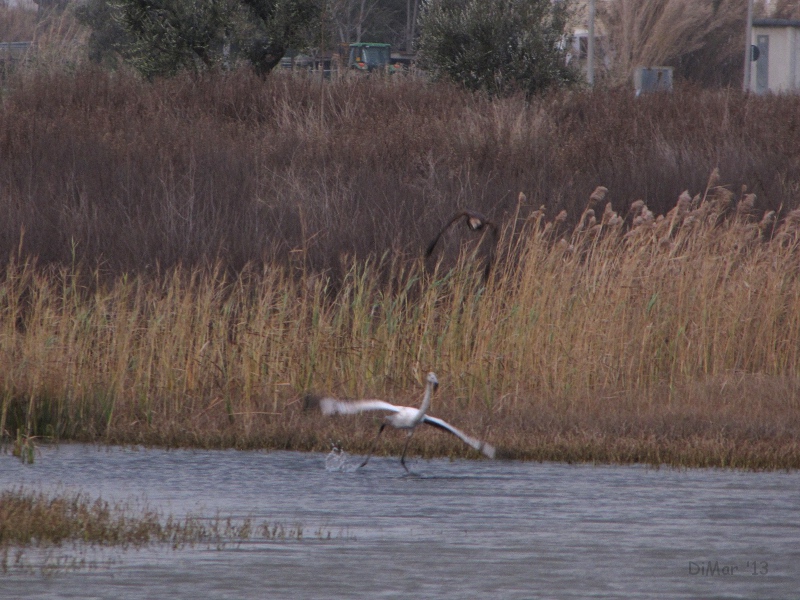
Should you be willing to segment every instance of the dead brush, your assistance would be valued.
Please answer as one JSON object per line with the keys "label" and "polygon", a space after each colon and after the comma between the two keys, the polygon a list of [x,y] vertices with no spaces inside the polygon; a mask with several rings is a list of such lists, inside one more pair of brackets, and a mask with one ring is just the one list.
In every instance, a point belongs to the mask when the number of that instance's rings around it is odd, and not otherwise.
{"label": "dead brush", "polygon": [[219,514],[209,518],[191,515],[181,518],[163,515],[147,507],[134,504],[93,499],[86,494],[58,492],[48,494],[17,488],[0,492],[0,572],[7,574],[22,570],[30,571],[52,569],[47,563],[38,565],[25,558],[26,550],[68,546],[80,553],[83,546],[118,546],[124,548],[140,548],[156,544],[175,549],[200,545],[218,549],[248,541],[276,542],[331,539],[331,531],[325,527],[318,527],[312,536],[304,536],[304,526],[299,523],[288,525],[282,523],[256,522],[250,517],[225,517]]}
{"label": "dead brush", "polygon": [[[556,235],[565,218],[541,211],[533,218],[512,219],[501,229],[496,266],[485,282],[466,252],[452,270],[430,272],[422,262],[344,260],[342,280],[333,290],[324,279],[297,278],[282,265],[251,266],[236,276],[221,268],[172,270],[156,275],[131,275],[106,282],[72,269],[43,269],[32,263],[9,262],[0,283],[0,354],[6,367],[0,374],[5,429],[73,439],[173,445],[263,447],[328,450],[328,439],[351,439],[354,449],[368,446],[373,428],[329,424],[302,408],[301,398],[311,389],[338,397],[414,397],[423,373],[434,368],[442,377],[436,410],[444,419],[456,415],[459,425],[514,456],[571,460],[664,460],[671,463],[786,468],[800,465],[794,441],[800,433],[800,409],[794,395],[800,373],[800,279],[794,267],[798,218],[791,212],[781,218],[751,209],[748,195],[737,198],[714,180],[699,194],[681,194],[666,215],[655,216],[642,201],[619,213],[607,202],[584,211],[580,225]],[[421,438],[420,453],[464,455],[457,444]],[[680,451],[688,442],[711,453]],[[706,423],[701,430],[677,425],[692,421]],[[614,437],[625,423],[624,441]]]}
{"label": "dead brush", "polygon": [[[505,224],[514,212],[517,191],[526,190],[535,207],[545,204],[554,239],[569,238],[599,181],[610,191],[608,197],[591,204],[599,225],[608,200],[627,222],[666,214],[683,188],[702,195],[710,168],[718,164],[734,186],[757,180],[759,198],[790,210],[797,200],[789,182],[798,180],[798,147],[784,116],[798,114],[796,96],[753,97],[722,91],[675,90],[674,94],[635,99],[624,90],[569,91],[532,100],[478,98],[453,86],[412,79],[393,82],[344,78],[324,84],[307,77],[277,77],[266,82],[246,70],[145,82],[123,69],[113,73],[75,60],[81,35],[65,21],[50,37],[52,64],[31,65],[13,74],[4,85],[0,121],[4,147],[0,171],[0,214],[0,257],[18,252],[59,269],[78,262],[106,278],[221,265],[230,275],[255,262],[291,268],[298,278],[324,272],[335,288],[347,271],[341,256],[377,259],[387,252],[411,261],[457,209],[466,206]],[[648,210],[627,219],[627,201],[642,198]],[[566,223],[552,218],[563,210],[570,215]]]}

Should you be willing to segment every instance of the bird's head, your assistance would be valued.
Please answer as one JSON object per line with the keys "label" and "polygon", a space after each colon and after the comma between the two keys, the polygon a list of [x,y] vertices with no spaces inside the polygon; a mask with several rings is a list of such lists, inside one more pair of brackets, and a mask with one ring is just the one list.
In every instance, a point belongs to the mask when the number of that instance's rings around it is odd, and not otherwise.
{"label": "bird's head", "polygon": [[427,382],[432,385],[434,392],[437,388],[439,383],[437,378],[435,374],[433,372],[429,372],[426,378]]}
{"label": "bird's head", "polygon": [[485,220],[478,216],[473,215],[469,217],[467,222],[469,227],[472,231],[477,231],[483,228],[485,224]]}

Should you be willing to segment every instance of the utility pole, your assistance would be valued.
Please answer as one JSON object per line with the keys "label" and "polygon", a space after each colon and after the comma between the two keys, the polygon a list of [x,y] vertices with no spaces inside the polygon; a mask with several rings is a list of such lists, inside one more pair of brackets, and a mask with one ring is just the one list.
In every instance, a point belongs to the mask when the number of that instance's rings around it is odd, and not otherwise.
{"label": "utility pole", "polygon": [[753,0],[748,0],[745,42],[744,73],[742,90],[746,92],[750,90],[752,51],[752,32],[753,10]]}
{"label": "utility pole", "polygon": [[595,18],[595,0],[590,0],[589,7],[588,39],[587,48],[587,81],[590,86],[594,86],[594,72],[595,36],[594,32]]}

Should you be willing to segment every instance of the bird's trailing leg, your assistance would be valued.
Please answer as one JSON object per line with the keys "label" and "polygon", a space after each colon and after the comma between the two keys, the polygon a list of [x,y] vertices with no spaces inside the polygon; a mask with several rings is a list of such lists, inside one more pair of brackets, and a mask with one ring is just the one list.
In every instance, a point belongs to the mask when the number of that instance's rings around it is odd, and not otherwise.
{"label": "bird's trailing leg", "polygon": [[375,450],[381,434],[386,426],[386,423],[382,423],[372,445],[370,452],[366,458],[360,466],[361,467],[365,467]]}
{"label": "bird's trailing leg", "polygon": [[401,463],[404,468],[406,472],[411,473],[405,463],[405,457],[410,440],[415,430],[413,428],[407,435],[407,439],[405,444],[403,450],[401,458]]}

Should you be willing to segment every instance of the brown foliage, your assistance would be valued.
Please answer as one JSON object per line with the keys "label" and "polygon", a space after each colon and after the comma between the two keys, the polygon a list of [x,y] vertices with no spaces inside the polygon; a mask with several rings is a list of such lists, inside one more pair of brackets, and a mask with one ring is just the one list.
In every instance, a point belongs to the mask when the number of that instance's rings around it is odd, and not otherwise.
{"label": "brown foliage", "polygon": [[796,19],[800,18],[800,3],[796,0],[776,0],[774,10],[770,16],[774,18],[789,19]]}
{"label": "brown foliage", "polygon": [[0,6],[0,42],[7,42],[30,41],[34,39],[36,27],[36,12],[31,10],[22,10],[14,8],[10,8],[3,3]]}
{"label": "brown foliage", "polygon": [[530,211],[544,204],[551,215],[564,208],[576,220],[590,192],[600,183],[609,188],[609,200],[619,205],[641,198],[657,213],[666,211],[683,188],[700,189],[715,166],[735,189],[746,182],[758,194],[760,208],[789,209],[797,205],[796,182],[800,177],[800,146],[795,142],[800,121],[800,97],[746,97],[735,91],[704,92],[688,90],[636,99],[628,90],[558,93],[528,103],[521,99],[490,100],[450,87],[413,80],[347,79],[326,83],[278,74],[265,82],[246,71],[144,83],[126,74],[79,67],[76,73],[24,72],[10,80],[0,111],[0,256],[37,256],[40,264],[71,264],[76,260],[111,274],[215,263],[237,271],[249,262],[267,260],[341,277],[345,270],[341,256],[419,256],[446,219],[460,208],[476,209],[499,224],[514,211],[519,190],[527,192]]}
{"label": "brown foliage", "polygon": [[[794,209],[781,218],[757,208],[753,193],[734,194],[720,185],[716,170],[698,194],[681,193],[671,211],[657,216],[641,199],[617,212],[606,199],[614,190],[596,187],[574,226],[544,210],[509,220],[502,233],[496,266],[485,285],[465,253],[454,271],[427,273],[421,264],[354,262],[335,293],[324,276],[289,277],[284,267],[249,268],[234,279],[218,269],[123,277],[85,289],[79,272],[9,263],[0,290],[0,431],[29,440],[39,436],[143,444],[328,449],[330,440],[347,440],[348,451],[365,450],[374,432],[374,417],[322,420],[309,390],[337,396],[386,398],[408,406],[419,403],[421,374],[432,368],[442,381],[431,411],[499,447],[502,456],[560,460],[639,461],[687,465],[786,468],[800,466],[800,405],[797,394],[800,369],[800,277],[795,269],[800,248],[800,210]],[[466,453],[461,443],[433,431],[421,433],[413,449],[427,455]],[[381,450],[394,453],[402,440],[395,438]]]}

